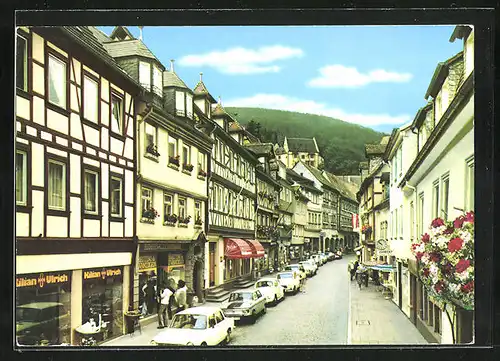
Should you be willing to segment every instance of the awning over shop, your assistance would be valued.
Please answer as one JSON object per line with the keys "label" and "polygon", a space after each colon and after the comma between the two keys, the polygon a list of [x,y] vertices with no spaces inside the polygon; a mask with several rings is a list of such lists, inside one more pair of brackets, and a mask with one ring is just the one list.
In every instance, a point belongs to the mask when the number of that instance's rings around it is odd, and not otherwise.
{"label": "awning over shop", "polygon": [[254,257],[251,246],[248,243],[241,239],[233,238],[224,238],[225,248],[225,257],[232,259],[245,259]]}
{"label": "awning over shop", "polygon": [[253,255],[251,255],[255,258],[257,258],[264,257],[265,253],[264,247],[262,245],[259,241],[255,240],[245,240],[250,246],[251,250],[252,248]]}
{"label": "awning over shop", "polygon": [[394,266],[390,265],[377,265],[375,266],[369,266],[369,268],[370,268],[377,271],[386,272],[395,272],[396,270],[396,268]]}

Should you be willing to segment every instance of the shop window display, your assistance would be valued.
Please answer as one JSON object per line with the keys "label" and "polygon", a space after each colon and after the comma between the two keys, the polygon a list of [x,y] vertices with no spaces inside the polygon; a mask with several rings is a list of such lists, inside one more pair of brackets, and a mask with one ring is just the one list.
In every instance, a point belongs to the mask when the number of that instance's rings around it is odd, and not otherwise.
{"label": "shop window display", "polygon": [[177,285],[179,280],[185,281],[185,266],[184,255],[181,253],[169,253],[167,257],[167,265],[162,265],[160,268],[160,279],[161,285],[177,289]]}
{"label": "shop window display", "polygon": [[53,273],[46,273],[21,275],[16,277],[16,340],[18,345],[23,346],[36,346],[70,344],[71,326],[70,320],[71,298],[71,289],[70,272],[57,272]]}
{"label": "shop window display", "polygon": [[95,340],[99,342],[122,334],[123,320],[123,301],[122,297],[123,291],[123,269],[119,267],[91,270],[83,270],[83,284],[82,295],[83,299],[82,320],[83,326],[89,325],[89,328],[96,328]]}
{"label": "shop window display", "polygon": [[140,311],[143,317],[156,314],[158,305],[156,301],[157,289],[157,277],[155,272],[151,271],[147,272],[141,272],[139,276],[139,284],[140,288],[139,297]]}

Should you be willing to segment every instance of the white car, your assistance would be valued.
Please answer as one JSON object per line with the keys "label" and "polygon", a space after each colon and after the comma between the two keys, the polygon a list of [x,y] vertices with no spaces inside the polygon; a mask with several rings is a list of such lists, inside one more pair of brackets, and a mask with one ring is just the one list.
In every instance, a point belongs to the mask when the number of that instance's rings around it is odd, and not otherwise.
{"label": "white car", "polygon": [[290,264],[285,267],[285,271],[294,271],[298,273],[301,280],[305,279],[306,278],[306,274],[305,270],[303,266],[299,264]]}
{"label": "white car", "polygon": [[232,331],[235,329],[234,320],[225,316],[221,309],[217,307],[194,307],[182,311],[174,315],[168,327],[156,335],[151,342],[152,345],[165,346],[198,346],[217,345],[221,343],[229,343],[231,338]]}
{"label": "white car", "polygon": [[284,292],[283,288],[280,284],[276,278],[262,278],[256,282],[254,287],[260,291],[262,295],[266,298],[266,304],[272,303],[275,305],[284,298]]}
{"label": "white car", "polygon": [[313,255],[311,257],[318,266],[320,266],[324,263],[321,260],[320,256],[317,254]]}
{"label": "white car", "polygon": [[284,292],[288,292],[296,294],[299,290],[300,288],[300,276],[294,271],[285,271],[277,274],[277,279],[284,290]]}
{"label": "white car", "polygon": [[307,276],[312,277],[310,276],[316,275],[317,271],[317,266],[311,262],[307,261],[302,261],[298,263],[301,264],[304,268]]}
{"label": "white car", "polygon": [[322,262],[324,264],[328,261],[327,257],[324,253],[320,253],[319,255]]}
{"label": "white car", "polygon": [[233,291],[230,295],[228,301],[224,302],[221,307],[227,317],[231,317],[236,319],[247,318],[251,319],[252,322],[255,322],[259,314],[266,314],[266,306],[265,308],[266,299],[259,290],[247,290],[246,289]]}

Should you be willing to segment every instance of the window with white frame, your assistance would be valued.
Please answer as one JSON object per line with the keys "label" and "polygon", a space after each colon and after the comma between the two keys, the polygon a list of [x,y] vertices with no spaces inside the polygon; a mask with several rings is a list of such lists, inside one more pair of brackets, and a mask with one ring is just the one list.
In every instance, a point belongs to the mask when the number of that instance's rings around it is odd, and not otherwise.
{"label": "window with white frame", "polygon": [[191,151],[190,146],[186,145],[183,145],[183,147],[182,160],[184,165],[188,165],[191,164]]}
{"label": "window with white frame", "polygon": [[94,122],[98,122],[98,85],[97,81],[86,75],[84,77],[83,91],[84,95],[83,102],[84,107],[83,112],[84,118],[90,121]]}
{"label": "window with white frame", "polygon": [[25,91],[27,91],[28,75],[27,77],[28,62],[27,39],[23,37],[18,35],[16,39],[18,40],[16,45],[17,49],[16,58],[16,87]]}
{"label": "window with white frame", "polygon": [[142,87],[149,91],[151,90],[151,64],[147,62],[140,61],[139,64],[139,82]]}
{"label": "window with white frame", "polygon": [[168,138],[168,156],[171,157],[176,157],[177,155],[177,139],[169,135]]}
{"label": "window with white frame", "polygon": [[195,201],[195,222],[202,222],[202,217],[201,202],[199,201]]}
{"label": "window with white frame", "polygon": [[418,232],[417,237],[420,237],[424,232],[424,193],[420,193],[418,198],[417,217],[417,222]]}
{"label": "window with white frame", "polygon": [[465,211],[474,211],[474,196],[475,192],[474,183],[475,177],[474,172],[475,168],[474,161],[474,157],[470,157],[470,158],[466,160],[466,168],[465,191]]}
{"label": "window with white frame", "polygon": [[150,211],[153,207],[153,192],[151,188],[143,187],[142,186],[141,199],[142,212]]}
{"label": "window with white frame", "polygon": [[186,198],[183,198],[179,197],[178,200],[178,207],[179,217],[183,219],[186,218]]}
{"label": "window with white frame", "polygon": [[162,97],[162,90],[163,86],[162,82],[162,73],[160,69],[157,66],[153,65],[153,92],[158,95]]}
{"label": "window with white frame", "polygon": [[204,170],[206,169],[205,160],[205,153],[204,153],[199,150],[198,151],[198,166],[199,170]]}
{"label": "window with white frame", "polygon": [[123,180],[119,177],[111,176],[110,183],[110,205],[111,207],[110,212],[112,217],[122,217],[122,213],[123,205],[122,201],[123,187]]}
{"label": "window with white frame", "polygon": [[157,128],[152,125],[148,123],[145,123],[145,144],[146,150],[147,152],[151,152],[152,148],[154,148],[157,144]]}
{"label": "window with white frame", "polygon": [[16,150],[16,158],[15,162],[16,166],[16,205],[27,205],[27,153],[19,150]]}
{"label": "window with white frame", "polygon": [[97,214],[98,212],[97,201],[98,203],[98,173],[91,170],[85,169],[84,172],[84,212],[88,214]]}
{"label": "window with white frame", "polygon": [[181,91],[176,91],[175,94],[175,103],[176,115],[180,116],[184,116],[186,115],[185,102],[185,93]]}
{"label": "window with white frame", "polygon": [[399,211],[398,216],[399,214],[399,218],[398,220],[399,222],[398,227],[399,225],[399,229],[398,233],[400,238],[404,237],[403,236],[403,218],[404,220],[403,213],[403,207],[401,204]]}
{"label": "window with white frame", "polygon": [[441,190],[441,204],[440,208],[441,218],[445,220],[449,219],[448,215],[449,191],[449,175],[445,175],[442,179]]}
{"label": "window with white frame", "polygon": [[66,164],[64,163],[49,159],[48,164],[48,208],[56,210],[66,210]]}
{"label": "window with white frame", "polygon": [[432,203],[433,201],[432,208],[432,218],[434,219],[440,216],[439,208],[439,194],[440,196],[439,187],[439,180],[438,180],[433,183]]}
{"label": "window with white frame", "polygon": [[57,105],[65,109],[67,108],[66,99],[67,85],[66,80],[67,74],[66,63],[49,53],[48,60],[48,99],[50,103]]}
{"label": "window with white frame", "polygon": [[173,214],[173,195],[168,193],[164,193],[164,210],[163,208],[164,213],[164,217],[168,216]]}
{"label": "window with white frame", "polygon": [[111,97],[111,114],[112,122],[111,126],[113,131],[117,133],[122,134],[123,130],[123,120],[124,116],[123,107],[123,99],[113,94]]}
{"label": "window with white frame", "polygon": [[187,117],[190,119],[192,119],[193,115],[193,98],[191,94],[187,94],[186,99],[186,109]]}

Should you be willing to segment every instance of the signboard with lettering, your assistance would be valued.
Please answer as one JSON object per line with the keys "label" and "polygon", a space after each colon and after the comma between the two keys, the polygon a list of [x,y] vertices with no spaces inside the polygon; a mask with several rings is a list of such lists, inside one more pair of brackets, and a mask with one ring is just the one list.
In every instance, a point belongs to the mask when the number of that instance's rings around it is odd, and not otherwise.
{"label": "signboard with lettering", "polygon": [[141,255],[143,256],[139,256],[138,263],[138,268],[139,272],[143,272],[156,271],[157,267],[156,257],[153,255]]}
{"label": "signboard with lettering", "polygon": [[16,288],[33,287],[42,288],[48,285],[61,285],[66,284],[70,282],[70,276],[71,272],[53,272],[49,273],[44,273],[23,275],[19,275],[16,279]]}
{"label": "signboard with lettering", "polygon": [[183,254],[179,253],[169,253],[168,256],[168,266],[183,265],[184,265],[184,258]]}
{"label": "signboard with lettering", "polygon": [[100,279],[104,280],[108,278],[118,277],[122,276],[122,271],[121,267],[113,267],[113,268],[91,269],[83,270],[83,280],[89,280]]}
{"label": "signboard with lettering", "polygon": [[176,250],[180,250],[184,249],[183,244],[179,243],[155,242],[157,243],[144,243],[140,244],[140,251],[150,251],[154,252],[155,251]]}

